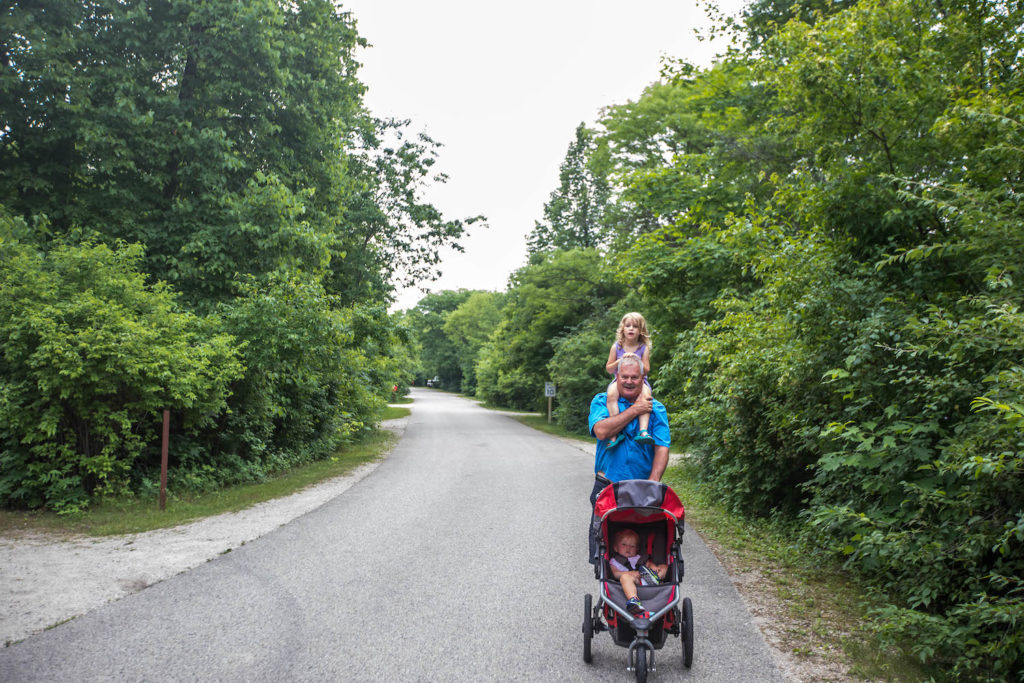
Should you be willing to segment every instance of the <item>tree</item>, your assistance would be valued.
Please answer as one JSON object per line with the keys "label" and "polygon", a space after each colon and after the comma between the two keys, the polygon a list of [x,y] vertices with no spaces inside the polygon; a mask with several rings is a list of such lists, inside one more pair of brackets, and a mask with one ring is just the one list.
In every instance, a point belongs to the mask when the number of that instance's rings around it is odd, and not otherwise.
{"label": "tree", "polygon": [[576,129],[574,138],[561,165],[559,174],[560,184],[558,189],[552,192],[544,207],[545,222],[537,222],[528,239],[528,249],[531,254],[555,249],[594,248],[602,246],[607,239],[608,229],[604,219],[610,193],[602,151],[595,143],[593,133],[581,122]]}
{"label": "tree", "polygon": [[[436,144],[425,137],[402,141],[402,124],[374,119],[364,108],[353,51],[363,43],[349,14],[329,0],[255,0],[251,2],[164,0],[142,3],[57,2],[42,0],[3,8],[6,36],[0,48],[0,202],[28,224],[48,226],[36,245],[45,258],[75,248],[130,250],[149,282],[179,294],[175,305],[200,320],[216,320],[195,333],[197,348],[230,332],[243,366],[220,413],[201,429],[182,433],[179,483],[197,489],[260,478],[279,468],[330,455],[340,442],[356,438],[374,424],[392,387],[410,374],[409,338],[383,310],[400,278],[427,278],[442,248],[454,246],[470,221],[449,221],[421,197],[426,184],[444,179],[433,170]],[[130,468],[133,482],[146,478],[147,452]],[[116,386],[117,376],[100,378]]]}
{"label": "tree", "polygon": [[503,294],[492,292],[475,292],[446,317],[444,331],[453,348],[459,349],[457,356],[462,374],[461,390],[465,393],[475,394],[477,386],[476,366],[481,350],[490,338],[501,319],[501,311],[505,298]]}
{"label": "tree", "polygon": [[[3,81],[4,117],[9,128],[0,160],[0,195],[21,215],[47,213],[57,234],[76,237],[90,232],[109,242],[119,239],[146,244],[146,271],[177,286],[193,303],[231,297],[235,273],[261,274],[285,265],[317,272],[328,262],[329,237],[338,229],[339,203],[349,191],[344,158],[349,133],[357,126],[362,88],[355,79],[352,52],[360,42],[349,20],[325,0],[307,0],[289,5],[267,0],[241,5],[220,0],[202,4],[168,0],[149,4],[41,3],[36,12],[23,5],[11,10],[12,36],[5,55],[10,66]],[[284,213],[290,214],[284,224],[275,219]],[[262,221],[266,212],[273,214],[269,225]]]}
{"label": "tree", "polygon": [[502,320],[482,350],[477,364],[478,396],[491,403],[526,410],[540,410],[544,405],[543,387],[549,378],[547,366],[554,354],[557,339],[572,332],[580,322],[595,314],[602,313],[624,294],[624,287],[602,267],[600,254],[594,249],[580,250],[558,250],[532,256],[532,263],[513,273],[502,312]]}
{"label": "tree", "polygon": [[434,170],[439,144],[423,133],[409,139],[406,129],[410,121],[372,119],[359,136],[359,144],[349,161],[356,188],[346,207],[342,230],[336,233],[334,251],[338,256],[332,262],[329,284],[348,302],[362,299],[388,297],[395,286],[428,282],[437,278],[441,251],[446,248],[462,251],[458,241],[469,226],[486,220],[481,216],[452,220],[445,219],[439,210],[422,198],[422,190],[431,182],[444,183],[448,177]]}
{"label": "tree", "polygon": [[417,340],[420,350],[420,369],[417,378],[421,382],[438,376],[442,387],[452,390],[462,387],[463,378],[461,357],[464,351],[461,340],[453,339],[445,332],[449,317],[476,292],[468,290],[445,290],[440,292],[429,294],[422,298],[409,313],[407,318]]}

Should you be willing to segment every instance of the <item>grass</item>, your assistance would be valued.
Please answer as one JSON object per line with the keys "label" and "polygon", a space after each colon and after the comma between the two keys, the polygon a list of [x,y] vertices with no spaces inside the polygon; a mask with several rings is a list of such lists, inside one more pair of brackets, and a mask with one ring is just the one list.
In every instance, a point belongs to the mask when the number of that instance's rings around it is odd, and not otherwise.
{"label": "grass", "polygon": [[663,480],[674,488],[686,506],[687,521],[708,543],[720,561],[727,566],[731,575],[753,577],[752,581],[742,581],[741,592],[759,603],[758,596],[747,592],[766,591],[765,601],[778,606],[768,627],[779,629],[772,640],[781,640],[796,657],[818,657],[836,663],[853,677],[876,681],[920,681],[938,673],[923,668],[908,652],[881,649],[867,625],[867,601],[864,592],[836,561],[802,542],[795,525],[770,520],[748,519],[726,509],[699,485],[695,464],[684,461],[669,467]]}
{"label": "grass", "polygon": [[[244,509],[261,502],[285,496],[331,478],[343,475],[361,465],[378,459],[396,442],[393,433],[381,429],[360,442],[344,447],[332,458],[298,467],[262,482],[235,486],[212,492],[192,495],[174,495],[169,491],[165,510],[160,512],[156,500],[129,498],[102,501],[83,513],[61,516],[51,512],[24,512],[0,510],[0,534],[7,535],[38,532],[95,536],[119,535],[175,526],[201,518]],[[408,408],[396,408],[405,414],[410,413]]]}
{"label": "grass", "polygon": [[390,420],[409,416],[411,412],[410,408],[398,407],[389,404],[385,409],[382,418],[384,420]]}
{"label": "grass", "polygon": [[554,435],[562,437],[569,438],[589,443],[594,443],[593,437],[583,435],[565,430],[562,426],[555,422],[548,423],[546,414],[529,415],[515,416],[518,421],[535,429]]}

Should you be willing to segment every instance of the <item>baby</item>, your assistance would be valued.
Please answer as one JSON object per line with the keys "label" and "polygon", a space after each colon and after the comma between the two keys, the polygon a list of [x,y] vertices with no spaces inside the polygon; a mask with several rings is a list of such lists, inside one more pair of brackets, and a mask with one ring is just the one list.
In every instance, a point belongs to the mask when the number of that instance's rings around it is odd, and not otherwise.
{"label": "baby", "polygon": [[639,553],[639,535],[631,529],[624,529],[615,534],[610,562],[612,574],[620,583],[627,600],[626,609],[632,614],[639,614],[646,611],[637,595],[637,585],[656,585],[666,578],[668,564],[656,564],[645,554]]}

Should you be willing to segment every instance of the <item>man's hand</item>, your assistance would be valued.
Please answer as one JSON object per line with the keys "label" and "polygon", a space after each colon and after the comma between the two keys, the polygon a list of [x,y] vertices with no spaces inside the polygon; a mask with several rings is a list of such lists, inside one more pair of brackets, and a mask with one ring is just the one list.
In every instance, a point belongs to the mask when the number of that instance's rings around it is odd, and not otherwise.
{"label": "man's hand", "polygon": [[605,418],[595,424],[593,431],[595,437],[601,440],[606,440],[618,433],[639,416],[653,411],[653,399],[640,396],[630,407],[616,415]]}
{"label": "man's hand", "polygon": [[636,416],[653,412],[653,397],[648,397],[640,396],[627,411],[633,411]]}

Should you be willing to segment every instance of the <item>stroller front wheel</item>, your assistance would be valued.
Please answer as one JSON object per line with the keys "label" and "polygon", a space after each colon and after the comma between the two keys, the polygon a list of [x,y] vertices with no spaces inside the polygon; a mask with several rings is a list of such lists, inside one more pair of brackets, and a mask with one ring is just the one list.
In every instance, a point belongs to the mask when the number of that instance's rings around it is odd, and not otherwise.
{"label": "stroller front wheel", "polygon": [[648,670],[647,667],[647,651],[645,647],[641,646],[636,648],[634,652],[636,657],[635,668],[635,674],[637,683],[646,683]]}

